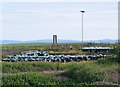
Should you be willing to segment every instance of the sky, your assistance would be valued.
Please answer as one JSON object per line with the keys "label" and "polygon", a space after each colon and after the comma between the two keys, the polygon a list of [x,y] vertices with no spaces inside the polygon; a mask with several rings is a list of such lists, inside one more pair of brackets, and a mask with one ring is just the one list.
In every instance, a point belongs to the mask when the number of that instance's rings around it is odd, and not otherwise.
{"label": "sky", "polygon": [[1,11],[0,12],[0,17],[1,35],[0,40],[22,40],[20,41],[31,40],[50,39],[52,39],[52,35],[57,34],[59,39],[81,40],[82,24],[82,15],[80,11],[82,9],[86,11],[83,15],[83,24],[84,36],[84,40],[92,40],[111,39],[118,39],[118,3],[116,2],[76,2],[78,1],[70,2],[64,2],[64,0],[60,2],[56,2],[56,0],[52,0],[51,2],[48,2],[48,0],[44,0],[47,2],[13,2],[8,2],[5,0],[6,2],[3,2],[0,6]]}

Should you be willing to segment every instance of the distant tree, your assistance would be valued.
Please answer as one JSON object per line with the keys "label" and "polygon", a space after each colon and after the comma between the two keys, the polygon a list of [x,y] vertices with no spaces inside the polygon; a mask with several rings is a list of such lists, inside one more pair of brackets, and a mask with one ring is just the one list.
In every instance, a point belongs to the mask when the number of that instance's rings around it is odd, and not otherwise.
{"label": "distant tree", "polygon": [[113,53],[117,56],[116,57],[117,62],[119,62],[120,64],[120,44],[117,44],[114,48],[112,52]]}
{"label": "distant tree", "polygon": [[117,55],[117,59],[120,64],[120,43],[117,47],[116,51]]}

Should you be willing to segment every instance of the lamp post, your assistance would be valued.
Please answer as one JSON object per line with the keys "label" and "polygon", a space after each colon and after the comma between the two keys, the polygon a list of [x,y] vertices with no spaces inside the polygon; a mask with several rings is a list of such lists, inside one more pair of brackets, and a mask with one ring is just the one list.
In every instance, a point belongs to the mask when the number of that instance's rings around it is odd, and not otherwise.
{"label": "lamp post", "polygon": [[79,11],[82,13],[82,49],[83,47],[83,13],[85,13],[85,11],[83,10]]}

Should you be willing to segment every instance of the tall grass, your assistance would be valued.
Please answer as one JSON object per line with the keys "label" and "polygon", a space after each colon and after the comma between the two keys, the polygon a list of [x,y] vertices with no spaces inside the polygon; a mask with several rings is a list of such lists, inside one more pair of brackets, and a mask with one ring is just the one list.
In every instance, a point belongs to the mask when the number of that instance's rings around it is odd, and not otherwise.
{"label": "tall grass", "polygon": [[[89,85],[100,81],[108,81],[114,83],[112,82],[118,83],[115,77],[115,81],[114,79],[114,74],[116,77],[116,72],[118,72],[118,65],[115,61],[111,62],[111,59],[101,59],[97,61],[88,61],[78,62],[62,63],[58,63],[40,62],[12,62],[14,63],[6,62],[2,62],[3,74],[3,85],[10,85],[14,84],[23,85],[31,85],[29,86],[38,85],[87,85],[85,84]],[[46,74],[43,72],[41,71],[51,71],[51,70],[55,71],[59,70],[63,70],[65,72],[56,74],[54,73],[50,74]],[[110,76],[113,75],[112,77]],[[65,77],[65,81],[64,79]],[[59,79],[60,78],[62,79]]]}
{"label": "tall grass", "polygon": [[68,71],[63,74],[65,76],[70,77],[68,78],[72,79],[78,83],[91,83],[95,81],[102,81],[106,79],[107,77],[107,76],[104,70],[102,70],[102,68],[98,66],[91,62],[87,62],[85,63],[77,64],[72,67],[70,67]]}
{"label": "tall grass", "polygon": [[58,63],[54,63],[44,62],[17,62],[11,63],[6,62],[2,63],[3,70],[2,68],[3,71],[1,72],[6,73],[11,73],[24,72],[30,72],[31,71],[36,72],[46,70],[56,70],[60,67],[58,67]]}
{"label": "tall grass", "polygon": [[3,76],[3,85],[29,85],[27,86],[31,85],[29,86],[42,85],[57,85],[56,81],[58,81],[54,79],[47,75],[46,77],[46,75],[41,73],[31,72],[32,73],[20,74],[5,76]]}

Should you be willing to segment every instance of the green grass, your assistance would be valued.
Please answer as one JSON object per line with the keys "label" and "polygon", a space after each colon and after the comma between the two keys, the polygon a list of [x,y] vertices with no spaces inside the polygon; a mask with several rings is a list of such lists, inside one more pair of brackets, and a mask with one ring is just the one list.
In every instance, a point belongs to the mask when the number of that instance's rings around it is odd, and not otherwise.
{"label": "green grass", "polygon": [[106,74],[103,69],[99,66],[96,65],[95,67],[95,64],[92,62],[86,62],[84,63],[74,65],[76,66],[70,67],[70,69],[62,75],[69,77],[70,77],[70,78],[75,80],[76,82],[81,83],[90,83],[96,81],[101,81],[105,80],[106,77],[107,79]]}
{"label": "green grass", "polygon": [[39,51],[44,50],[48,50],[48,48],[52,45],[49,43],[31,43],[27,44],[3,44],[2,47],[2,58],[6,57],[8,53],[9,54],[14,55],[19,54],[24,51],[38,50],[41,50]]}
{"label": "green grass", "polygon": [[[23,85],[34,87],[32,86],[41,85],[55,85],[64,87],[63,85],[78,85],[81,87],[81,85],[84,87],[84,85],[99,84],[101,84],[100,82],[104,82],[102,84],[106,84],[108,81],[107,85],[108,84],[118,83],[120,84],[118,81],[118,79],[117,75],[118,75],[120,71],[118,68],[119,64],[117,60],[113,58],[108,58],[106,59],[102,59],[95,61],[76,62],[62,63],[57,63],[39,62],[2,62],[2,70],[3,74],[2,78],[3,86],[18,85],[24,86]],[[11,52],[11,54],[21,54],[19,53],[25,51],[38,50],[48,50],[51,45],[50,43],[31,43],[29,44],[14,44],[2,45],[2,52]],[[64,48],[57,51],[68,51],[69,46],[72,45],[74,48],[74,50],[78,50],[79,51],[80,44],[78,43],[67,43],[68,48]],[[43,72],[45,71],[58,71],[56,70],[61,70],[65,72],[61,73],[49,73],[47,74]],[[116,50],[112,52],[115,53],[120,54],[119,51],[120,53],[119,49]],[[3,58],[7,56],[7,54],[3,54],[2,57]],[[100,45],[98,44],[92,44],[95,46]],[[65,44],[61,44],[65,46],[67,45]]]}
{"label": "green grass", "polygon": [[21,74],[11,75],[7,76],[3,76],[3,82],[4,80],[3,85],[7,85],[5,84],[10,85],[14,85],[12,84],[17,85],[28,85],[32,86],[39,85],[47,85],[45,84],[50,85],[55,85],[58,83],[54,83],[57,81],[56,80],[52,78],[48,75],[46,77],[46,75],[39,72],[40,73],[32,72],[31,73]]}
{"label": "green grass", "polygon": [[[112,78],[116,76],[116,72],[118,72],[118,66],[119,64],[117,62],[113,61],[115,59],[101,59],[97,61],[91,61],[79,62],[61,63],[56,63],[38,62],[13,62],[15,63],[3,62],[2,65],[3,71],[3,75],[2,79],[4,87],[6,85],[18,84],[16,85],[31,85],[29,86],[38,85],[87,85],[96,84],[97,82],[101,82],[101,81],[105,83],[105,82],[114,83],[118,83],[117,78]],[[65,72],[61,73],[44,73],[44,71],[56,71],[58,70],[62,70]],[[59,79],[60,78],[62,79]],[[65,78],[67,79],[64,79]]]}
{"label": "green grass", "polygon": [[5,73],[11,73],[24,72],[31,72],[29,71],[36,72],[46,70],[57,70],[58,67],[56,66],[59,64],[55,63],[53,63],[45,62],[47,63],[43,62],[10,62],[12,63],[7,62],[3,62],[2,64],[3,70],[2,68],[4,74]]}
{"label": "green grass", "polygon": [[[8,54],[13,55],[20,54],[21,52],[28,51],[32,51],[37,50],[41,51],[46,50],[46,51],[50,51],[52,50],[48,48],[51,48],[52,44],[53,43],[28,43],[24,44],[26,43],[22,43],[20,44],[4,44],[0,45],[2,49],[2,58],[8,57],[7,56]],[[70,48],[71,44],[73,47],[72,52],[74,52],[79,53],[80,51],[80,45],[82,44],[78,43],[59,43],[59,45],[57,49],[53,51],[58,52],[66,52],[64,53],[71,51]],[[98,44],[92,43],[91,46],[100,46],[100,44]],[[84,43],[85,46],[89,46],[89,43]],[[102,44],[104,46],[107,44]],[[113,45],[111,44],[110,44],[111,46]]]}

